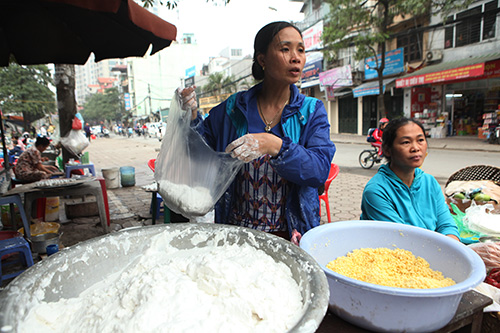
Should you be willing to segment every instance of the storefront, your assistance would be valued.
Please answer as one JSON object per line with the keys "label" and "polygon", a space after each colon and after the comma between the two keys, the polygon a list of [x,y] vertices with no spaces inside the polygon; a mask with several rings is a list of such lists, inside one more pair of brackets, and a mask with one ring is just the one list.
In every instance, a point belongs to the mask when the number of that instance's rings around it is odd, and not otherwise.
{"label": "storefront", "polygon": [[473,135],[484,139],[491,128],[497,125],[500,106],[500,54],[496,53],[483,56],[452,61],[430,66],[396,80],[396,88],[405,88],[405,93],[411,97],[406,100],[409,104],[409,116],[421,120],[431,137],[439,138],[448,135]]}

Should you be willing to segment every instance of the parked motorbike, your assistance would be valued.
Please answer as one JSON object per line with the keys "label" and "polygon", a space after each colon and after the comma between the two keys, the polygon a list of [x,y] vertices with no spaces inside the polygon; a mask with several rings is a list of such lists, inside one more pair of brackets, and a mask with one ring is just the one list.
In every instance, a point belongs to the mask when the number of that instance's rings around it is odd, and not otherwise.
{"label": "parked motorbike", "polygon": [[493,144],[500,144],[500,126],[496,126],[498,127],[491,129],[489,134],[488,137],[488,143]]}
{"label": "parked motorbike", "polygon": [[368,169],[372,168],[375,163],[381,163],[383,159],[383,157],[379,156],[379,148],[375,146],[372,143],[372,149],[366,149],[361,152],[359,156],[359,162],[362,168],[367,169]]}

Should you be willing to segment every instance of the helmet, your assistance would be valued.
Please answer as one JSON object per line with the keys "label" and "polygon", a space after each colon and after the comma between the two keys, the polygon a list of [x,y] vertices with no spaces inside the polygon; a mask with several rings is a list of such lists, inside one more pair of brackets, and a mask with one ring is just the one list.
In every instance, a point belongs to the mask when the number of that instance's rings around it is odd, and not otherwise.
{"label": "helmet", "polygon": [[389,122],[388,118],[381,118],[379,122],[380,123],[388,123]]}

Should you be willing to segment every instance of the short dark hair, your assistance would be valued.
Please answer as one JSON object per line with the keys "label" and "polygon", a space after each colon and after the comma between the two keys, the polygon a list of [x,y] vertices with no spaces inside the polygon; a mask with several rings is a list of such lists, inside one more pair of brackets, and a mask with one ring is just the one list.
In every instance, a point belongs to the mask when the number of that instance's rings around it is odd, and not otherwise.
{"label": "short dark hair", "polygon": [[41,137],[37,137],[35,144],[36,147],[44,146],[48,146],[50,145],[50,141],[47,137],[43,136],[39,136]]}
{"label": "short dark hair", "polygon": [[254,43],[254,52],[252,68],[252,73],[253,77],[257,80],[262,80],[264,77],[264,70],[258,62],[256,57],[260,54],[266,54],[269,46],[276,35],[284,28],[291,27],[298,31],[302,38],[302,33],[297,27],[290,23],[285,21],[276,21],[268,24],[260,29],[255,38]]}
{"label": "short dark hair", "polygon": [[[383,151],[387,151],[392,147],[397,135],[397,130],[403,126],[412,123],[418,125],[421,129],[425,138],[425,130],[422,124],[418,121],[412,118],[401,117],[392,120],[387,124],[383,131],[382,140],[382,147]],[[385,156],[388,162],[392,162],[390,156]]]}

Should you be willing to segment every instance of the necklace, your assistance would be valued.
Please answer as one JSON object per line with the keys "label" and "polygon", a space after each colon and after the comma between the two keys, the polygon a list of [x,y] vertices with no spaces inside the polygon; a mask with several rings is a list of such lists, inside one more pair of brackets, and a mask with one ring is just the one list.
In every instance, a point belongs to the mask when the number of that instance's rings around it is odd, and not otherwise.
{"label": "necklace", "polygon": [[268,122],[265,118],[264,114],[263,114],[259,99],[257,99],[257,101],[259,112],[263,120],[266,124],[265,128],[264,128],[266,132],[270,132],[272,128],[271,124],[272,125],[278,116],[283,110],[288,103],[288,100],[286,100],[282,108],[278,111],[270,122]]}

